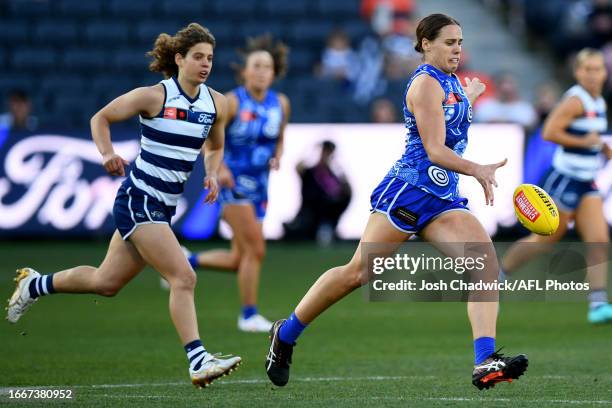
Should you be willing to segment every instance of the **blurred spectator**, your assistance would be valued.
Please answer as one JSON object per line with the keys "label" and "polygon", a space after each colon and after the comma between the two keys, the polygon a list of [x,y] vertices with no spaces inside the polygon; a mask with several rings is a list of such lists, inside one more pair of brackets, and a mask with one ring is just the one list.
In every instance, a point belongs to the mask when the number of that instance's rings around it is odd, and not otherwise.
{"label": "blurred spectator", "polygon": [[32,115],[32,105],[30,97],[24,90],[18,89],[14,89],[9,92],[7,99],[7,105],[8,111],[0,115],[0,129],[35,131],[38,124],[38,119]]}
{"label": "blurred spectator", "polygon": [[414,9],[414,0],[363,0],[361,6],[362,15],[370,22],[374,35],[365,38],[360,45],[358,52],[358,71],[354,86],[354,101],[359,104],[364,105],[376,97],[384,94],[387,88],[386,77],[393,79],[406,78],[418,64],[418,60],[412,60],[410,56],[413,51],[407,48],[413,46],[412,33],[405,35],[412,27],[406,24]]}
{"label": "blurred spectator", "polygon": [[376,100],[372,103],[370,112],[371,118],[372,123],[398,123],[398,118],[397,111],[394,104],[389,99],[385,98],[381,98]]}
{"label": "blurred spectator", "polygon": [[344,31],[339,30],[335,30],[328,36],[326,46],[322,53],[320,70],[319,74],[323,77],[350,81],[355,78],[357,68],[356,63],[356,55],[351,47],[350,40]]}
{"label": "blurred spectator", "polygon": [[551,82],[546,82],[539,86],[536,93],[535,109],[538,117],[538,124],[541,125],[556,105],[560,99],[560,90],[558,84]]}
{"label": "blurred spectator", "polygon": [[612,6],[609,0],[592,0],[591,9],[587,17],[587,26],[590,30],[590,34],[592,42],[590,45],[599,48],[612,38]]}
{"label": "blurred spectator", "polygon": [[464,49],[462,49],[460,64],[456,74],[463,86],[466,86],[465,77],[472,79],[476,77],[480,79],[481,82],[485,84],[486,88],[484,93],[474,102],[474,107],[478,106],[487,99],[493,97],[496,93],[494,80],[487,74],[481,71],[471,70],[471,61],[469,52]]}
{"label": "blurred spectator", "polygon": [[384,62],[384,52],[378,37],[366,37],[361,44],[358,53],[358,70],[354,85],[354,90],[353,99],[356,103],[364,105],[376,97],[383,94],[386,90],[387,84],[383,76]]}
{"label": "blurred spectator", "polygon": [[497,95],[482,102],[475,111],[475,120],[479,122],[494,123],[515,123],[521,125],[528,130],[532,130],[537,123],[537,115],[535,110],[531,104],[521,98],[518,92],[518,87],[514,76],[509,73],[503,73],[496,77],[496,83]]}
{"label": "blurred spectator", "polygon": [[362,0],[361,7],[361,13],[363,17],[371,23],[374,30],[376,32],[380,35],[386,34],[392,30],[392,27],[396,18],[403,18],[410,17],[413,13],[415,5],[413,0]]}
{"label": "blurred spectator", "polygon": [[292,221],[284,224],[286,239],[316,239],[321,245],[329,245],[335,237],[335,230],[340,217],[349,204],[351,197],[351,187],[339,170],[333,170],[331,163],[333,154],[335,150],[335,144],[329,140],[322,143],[320,159],[314,167],[306,168],[300,163],[297,168],[302,182],[302,204],[298,213]]}
{"label": "blurred spectator", "polygon": [[411,75],[421,62],[421,54],[415,51],[414,47],[415,37],[415,23],[412,19],[405,17],[395,19],[392,32],[382,37],[382,48],[384,53],[385,63],[384,73],[386,78],[392,80],[404,80]]}

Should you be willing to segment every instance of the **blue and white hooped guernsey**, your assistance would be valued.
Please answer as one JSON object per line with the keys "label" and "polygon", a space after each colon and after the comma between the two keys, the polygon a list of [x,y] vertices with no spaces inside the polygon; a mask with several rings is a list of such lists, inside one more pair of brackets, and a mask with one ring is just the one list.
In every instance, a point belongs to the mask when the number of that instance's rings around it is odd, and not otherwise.
{"label": "blue and white hooped guernsey", "polygon": [[[582,148],[571,148],[562,146],[558,146],[553,157],[553,167],[557,172],[569,177],[583,181],[590,181],[594,179],[597,173],[603,164],[603,160],[600,154],[602,147]],[[565,93],[564,98],[575,96],[579,98],[583,105],[584,109],[584,114],[580,117],[575,119],[566,130],[567,133],[577,137],[582,137],[591,132],[597,132],[602,133],[607,130],[606,105],[603,97],[593,98],[581,85],[574,85]]]}
{"label": "blue and white hooped guernsey", "polygon": [[467,146],[468,136],[468,129],[472,120],[472,106],[460,82],[454,74],[447,74],[429,64],[423,64],[417,68],[410,79],[404,93],[403,110],[407,132],[405,153],[393,166],[387,176],[395,177],[438,197],[447,200],[456,200],[459,196],[458,185],[459,175],[455,172],[439,167],[430,161],[424,147],[419,133],[414,115],[407,107],[405,99],[409,88],[415,78],[423,74],[431,76],[439,83],[445,94],[444,100],[441,104],[444,112],[446,135],[444,144],[458,155],[462,156]]}
{"label": "blue and white hooped guernsey", "polygon": [[152,118],[140,116],[141,140],[141,149],[129,176],[135,187],[167,206],[176,206],[187,180],[200,153],[203,144],[216,118],[216,109],[211,92],[205,84],[200,85],[199,94],[193,99],[183,92],[175,77],[161,81],[165,91],[165,102],[159,114]]}

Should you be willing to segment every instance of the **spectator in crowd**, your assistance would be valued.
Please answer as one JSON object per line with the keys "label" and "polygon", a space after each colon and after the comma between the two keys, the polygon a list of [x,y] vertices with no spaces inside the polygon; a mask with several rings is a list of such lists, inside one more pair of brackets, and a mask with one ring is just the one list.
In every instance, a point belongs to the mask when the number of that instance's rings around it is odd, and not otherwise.
{"label": "spectator in crowd", "polygon": [[478,77],[482,83],[485,84],[486,88],[482,95],[474,102],[474,107],[476,107],[489,98],[491,98],[496,94],[496,89],[494,81],[492,77],[486,73],[472,69],[471,64],[470,53],[463,46],[459,68],[455,73],[464,87],[467,85],[464,78],[471,78]]}
{"label": "spectator in crowd", "polygon": [[361,14],[366,20],[371,21],[378,19],[389,21],[399,17],[410,17],[413,13],[415,6],[414,0],[362,0],[361,5]]}
{"label": "spectator in crowd", "polygon": [[536,100],[534,106],[538,119],[538,123],[539,125],[543,124],[548,115],[556,105],[560,98],[560,90],[557,84],[553,82],[545,82],[539,86],[536,92]]}
{"label": "spectator in crowd", "polygon": [[374,123],[398,123],[398,117],[397,112],[395,106],[392,101],[387,98],[379,98],[372,103],[370,111],[371,121]]}
{"label": "spectator in crowd", "polygon": [[392,80],[406,80],[418,66],[421,62],[421,55],[414,49],[415,33],[415,23],[411,18],[405,17],[395,18],[391,32],[382,38],[382,48],[384,53],[385,63],[384,74],[387,79]]}
{"label": "spectator in crowd", "polygon": [[609,0],[592,0],[591,8],[587,18],[587,26],[590,30],[590,46],[596,47],[598,48],[602,46],[608,41],[612,39],[612,5]]}
{"label": "spectator in crowd", "polygon": [[8,111],[0,115],[0,129],[31,131],[36,130],[38,123],[38,119],[32,115],[32,103],[30,98],[26,91],[19,89],[14,89],[9,92],[7,99]]}
{"label": "spectator in crowd", "polygon": [[521,125],[528,130],[532,130],[537,124],[537,115],[535,110],[530,103],[521,98],[516,81],[513,75],[509,73],[503,73],[496,77],[496,82],[497,96],[482,102],[475,111],[475,119],[477,122],[494,123],[513,123]]}
{"label": "spectator in crowd", "polygon": [[290,223],[284,223],[285,233],[285,239],[316,239],[321,245],[328,245],[334,240],[336,227],[341,215],[348,206],[352,195],[350,186],[346,179],[339,171],[332,167],[332,160],[336,145],[330,141],[324,141],[321,146],[321,153],[319,161],[315,166],[306,168],[300,163],[297,168],[302,184],[301,192],[302,196],[302,204],[295,218]]}
{"label": "spectator in crowd", "polygon": [[355,78],[357,66],[356,55],[351,47],[350,40],[344,31],[340,30],[335,30],[327,37],[326,47],[323,51],[321,59],[321,64],[319,68],[319,75],[322,77],[350,81]]}
{"label": "spectator in crowd", "polygon": [[560,98],[560,90],[557,84],[553,82],[545,82],[538,87],[536,94],[535,108],[538,118],[538,127],[528,136],[525,152],[525,159],[523,165],[523,179],[524,183],[539,184],[544,174],[550,167],[553,155],[557,147],[555,143],[543,139],[542,134],[543,125],[550,112],[555,108]]}

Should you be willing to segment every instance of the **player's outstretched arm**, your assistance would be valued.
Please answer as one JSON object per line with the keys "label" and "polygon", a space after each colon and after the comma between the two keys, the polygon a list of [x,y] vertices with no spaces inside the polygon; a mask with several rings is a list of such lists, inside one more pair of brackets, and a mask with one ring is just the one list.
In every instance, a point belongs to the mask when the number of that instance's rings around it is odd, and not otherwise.
{"label": "player's outstretched arm", "polygon": [[125,176],[124,166],[128,165],[128,162],[115,153],[111,142],[110,125],[112,123],[123,121],[138,114],[149,117],[157,115],[163,105],[164,91],[161,84],[150,87],[145,87],[137,88],[116,98],[100,110],[91,118],[90,122],[92,138],[103,158],[103,165],[105,169],[109,174],[119,176]]}
{"label": "player's outstretched arm", "polygon": [[552,111],[545,122],[542,133],[544,139],[561,145],[567,147],[587,148],[601,144],[600,138],[598,132],[591,132],[585,136],[577,137],[569,134],[566,130],[574,120],[584,114],[584,108],[579,98],[575,96],[563,99]]}
{"label": "player's outstretched arm", "polygon": [[225,96],[211,89],[211,93],[214,99],[216,110],[216,118],[202,149],[206,173],[204,183],[204,187],[209,191],[205,199],[205,203],[213,203],[217,198],[219,189],[217,180],[218,176],[219,168],[223,160],[224,145],[225,139],[225,127],[227,122],[228,102]]}

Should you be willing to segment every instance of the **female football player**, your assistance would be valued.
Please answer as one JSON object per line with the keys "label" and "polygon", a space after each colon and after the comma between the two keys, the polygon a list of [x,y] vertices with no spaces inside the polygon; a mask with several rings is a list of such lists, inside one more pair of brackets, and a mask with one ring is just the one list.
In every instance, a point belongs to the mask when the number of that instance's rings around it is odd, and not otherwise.
{"label": "female football player", "polygon": [[249,332],[268,332],[272,323],[259,314],[256,306],[261,265],[265,255],[265,243],[262,230],[262,223],[266,212],[269,169],[278,170],[282,151],[284,130],[289,119],[290,105],[286,96],[271,89],[274,80],[285,74],[288,49],[283,43],[273,41],[270,35],[249,39],[242,54],[244,61],[239,74],[244,84],[226,94],[228,102],[228,119],[224,161],[219,172],[220,193],[219,200],[222,206],[222,216],[232,229],[231,250],[215,250],[186,255],[194,269],[199,267],[237,272],[238,284],[242,309],[238,319],[238,329]]}
{"label": "female football player", "polygon": [[187,354],[190,376],[194,385],[204,387],[216,379],[231,372],[241,361],[240,357],[218,358],[206,351],[201,342],[194,303],[195,274],[183,254],[177,240],[170,227],[170,221],[187,179],[200,152],[205,152],[206,175],[203,185],[208,189],[207,202],[213,202],[218,196],[217,170],[222,160],[227,112],[226,97],[204,85],[211,71],[215,39],[209,30],[193,22],[173,35],[160,34],[150,55],[153,59],[149,67],[153,71],[163,73],[166,79],[154,86],[138,88],[118,97],[94,115],[91,120],[92,137],[102,157],[103,166],[108,173],[115,176],[125,176],[127,161],[114,151],[111,141],[110,124],[140,115],[141,151],[118,192],[113,210],[116,227],[105,258],[100,266],[79,266],[44,276],[30,268],[18,270],[17,287],[9,303],[8,320],[15,323],[40,296],[56,293],[92,293],[104,296],[114,296],[148,264],[155,268],[170,284],[169,304],[170,315]]}
{"label": "female football player", "polygon": [[[267,375],[275,385],[282,386],[288,382],[293,349],[296,340],[305,327],[330,306],[368,281],[370,275],[362,249],[367,251],[368,243],[385,244],[389,255],[403,242],[413,235],[418,234],[454,256],[458,256],[447,243],[492,243],[480,222],[466,208],[467,200],[458,194],[459,174],[475,177],[483,187],[486,203],[494,205],[495,172],[505,161],[485,166],[461,158],[467,143],[467,131],[472,118],[471,104],[486,88],[478,79],[468,80],[465,91],[454,73],[458,67],[462,45],[462,30],[457,20],[442,14],[431,14],[418,24],[415,49],[423,55],[423,62],[412,75],[405,93],[404,114],[408,131],[406,151],[371,195],[372,212],[358,247],[350,261],[345,265],[333,268],[324,273],[309,290],[288,319],[276,321],[271,330],[271,342],[266,363]],[[495,352],[496,321],[498,311],[497,290],[487,295],[487,301],[471,294],[467,307],[474,340],[475,364],[472,375],[472,383],[480,389],[517,378],[527,369],[527,359],[524,355],[505,357]],[[487,245],[487,271],[493,270],[498,266],[493,248]]]}
{"label": "female football player", "polygon": [[540,185],[552,196],[559,210],[559,227],[553,235],[547,236],[532,234],[514,244],[505,255],[502,261],[502,272],[510,274],[535,256],[550,249],[550,245],[558,241],[566,234],[569,221],[575,220],[576,230],[584,242],[589,244],[587,254],[587,279],[590,285],[588,318],[589,323],[601,323],[612,322],[612,305],[608,304],[607,283],[609,229],[603,210],[603,201],[594,179],[602,164],[602,155],[609,160],[612,156],[612,150],[600,140],[600,133],[607,130],[606,104],[601,94],[607,77],[603,53],[593,49],[584,49],[576,55],[574,73],[577,83],[568,90],[563,99],[547,118],[543,130],[543,138],[558,144],[550,171],[545,175]]}

